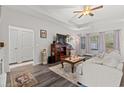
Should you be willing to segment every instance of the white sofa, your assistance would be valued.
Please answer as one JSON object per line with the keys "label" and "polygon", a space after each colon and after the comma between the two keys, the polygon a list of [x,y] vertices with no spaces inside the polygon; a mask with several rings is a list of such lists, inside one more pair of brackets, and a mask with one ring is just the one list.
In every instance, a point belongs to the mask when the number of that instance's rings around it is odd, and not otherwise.
{"label": "white sofa", "polygon": [[123,64],[121,60],[121,58],[119,54],[119,53],[114,51],[114,52],[108,54],[104,54],[104,58],[103,55],[100,55],[96,57],[90,59],[84,62],[83,61],[81,65],[80,63],[77,67],[76,74],[77,72],[77,81],[78,81],[84,85],[90,87],[116,87],[120,86],[120,84],[123,74],[122,70],[123,68]]}

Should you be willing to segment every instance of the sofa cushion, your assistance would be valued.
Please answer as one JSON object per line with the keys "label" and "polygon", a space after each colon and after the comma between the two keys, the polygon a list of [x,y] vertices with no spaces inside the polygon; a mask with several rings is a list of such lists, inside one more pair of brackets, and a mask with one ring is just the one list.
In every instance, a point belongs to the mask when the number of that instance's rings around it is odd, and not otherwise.
{"label": "sofa cushion", "polygon": [[103,61],[103,65],[109,66],[114,68],[118,66],[119,63],[118,60],[114,59],[116,58],[111,58],[109,59],[104,59]]}
{"label": "sofa cushion", "polygon": [[104,56],[103,61],[103,65],[109,66],[112,67],[117,67],[121,60],[121,57],[118,51],[114,50],[116,51],[112,51],[112,52],[108,54],[106,53]]}

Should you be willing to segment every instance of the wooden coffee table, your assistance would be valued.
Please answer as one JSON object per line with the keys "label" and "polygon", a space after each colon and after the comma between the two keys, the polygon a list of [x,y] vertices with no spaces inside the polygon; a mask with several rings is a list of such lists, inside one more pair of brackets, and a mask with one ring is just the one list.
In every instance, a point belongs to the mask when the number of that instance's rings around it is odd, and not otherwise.
{"label": "wooden coffee table", "polygon": [[74,73],[74,66],[75,64],[85,60],[85,57],[76,56],[74,57],[73,55],[72,57],[68,57],[63,59],[61,63],[62,64],[62,68],[64,68],[64,63],[63,65],[64,62],[67,63],[71,64],[72,68],[72,73]]}

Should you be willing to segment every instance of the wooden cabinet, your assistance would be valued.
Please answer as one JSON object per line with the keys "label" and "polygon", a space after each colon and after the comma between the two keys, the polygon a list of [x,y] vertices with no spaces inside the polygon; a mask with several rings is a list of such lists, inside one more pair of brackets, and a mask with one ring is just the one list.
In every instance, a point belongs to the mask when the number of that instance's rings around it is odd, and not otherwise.
{"label": "wooden cabinet", "polygon": [[61,50],[59,46],[57,46],[59,45],[54,43],[52,44],[51,45],[51,56],[54,56],[55,58],[55,62],[59,61],[60,59],[60,52]]}
{"label": "wooden cabinet", "polygon": [[54,43],[52,44],[51,45],[51,54],[52,58],[53,56],[55,57],[55,60],[57,60],[57,57],[54,56],[56,56],[57,56],[56,46],[56,44]]}
{"label": "wooden cabinet", "polygon": [[66,45],[59,44],[61,43],[57,43],[53,42],[55,43],[51,44],[51,56],[54,56],[55,58],[55,62],[57,62],[61,60],[61,57],[66,56],[64,57],[68,56],[69,53],[68,52],[67,54],[68,50]]}

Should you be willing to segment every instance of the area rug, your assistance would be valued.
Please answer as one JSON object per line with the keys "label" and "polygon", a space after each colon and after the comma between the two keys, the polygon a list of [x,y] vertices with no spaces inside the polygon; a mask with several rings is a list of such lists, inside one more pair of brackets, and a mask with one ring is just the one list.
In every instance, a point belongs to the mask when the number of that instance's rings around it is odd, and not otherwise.
{"label": "area rug", "polygon": [[73,74],[71,70],[71,65],[67,63],[64,63],[64,67],[63,69],[61,64],[55,66],[49,67],[49,69],[59,75],[68,80],[74,84],[76,84],[77,86],[81,86],[80,85],[76,83],[78,82],[77,79],[75,71]]}
{"label": "area rug", "polygon": [[11,79],[11,86],[14,87],[30,87],[37,84],[38,83],[34,76],[29,72],[18,72],[16,73],[11,73],[10,77]]}

